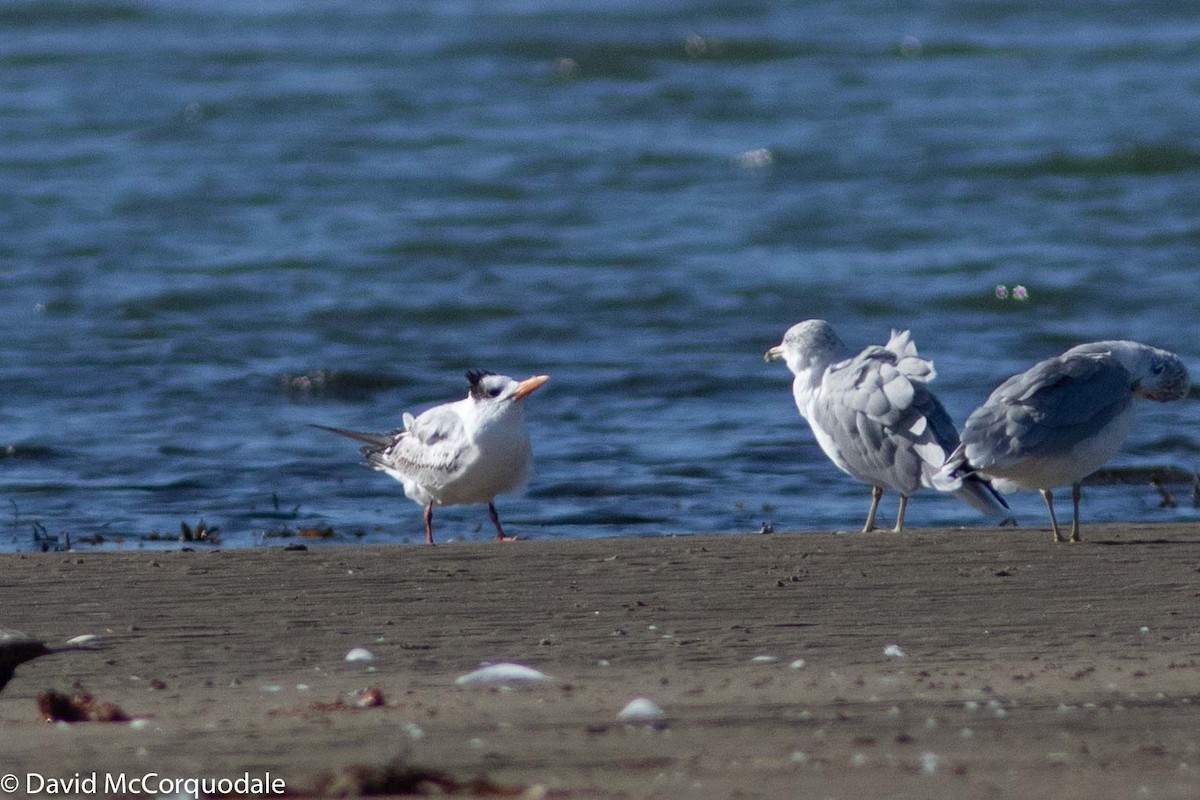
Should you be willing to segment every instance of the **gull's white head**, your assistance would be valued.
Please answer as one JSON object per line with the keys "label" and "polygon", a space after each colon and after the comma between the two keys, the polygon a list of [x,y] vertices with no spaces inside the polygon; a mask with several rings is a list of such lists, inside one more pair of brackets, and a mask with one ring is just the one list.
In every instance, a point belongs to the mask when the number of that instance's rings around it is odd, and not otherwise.
{"label": "gull's white head", "polygon": [[483,370],[469,370],[466,374],[469,385],[469,399],[482,410],[490,405],[496,412],[505,407],[519,405],[522,400],[549,380],[549,376],[543,375],[535,376],[519,382],[510,377],[496,374]]}
{"label": "gull's white head", "polygon": [[794,374],[798,375],[815,367],[822,369],[829,364],[845,357],[846,346],[838,337],[829,322],[814,319],[801,322],[788,329],[780,345],[770,348],[764,355],[764,360],[768,362],[783,359]]}
{"label": "gull's white head", "polygon": [[1132,341],[1106,341],[1080,345],[1067,353],[1110,353],[1133,377],[1133,391],[1135,395],[1155,401],[1166,402],[1183,399],[1188,393],[1190,381],[1187,369],[1179,357],[1170,352]]}

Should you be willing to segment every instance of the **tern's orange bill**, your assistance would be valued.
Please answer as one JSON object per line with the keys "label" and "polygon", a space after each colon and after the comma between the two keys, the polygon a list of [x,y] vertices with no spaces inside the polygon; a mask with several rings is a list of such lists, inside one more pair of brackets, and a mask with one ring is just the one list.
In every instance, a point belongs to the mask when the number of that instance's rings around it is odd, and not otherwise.
{"label": "tern's orange bill", "polygon": [[550,379],[546,374],[532,377],[520,382],[516,390],[513,395],[513,399],[520,400],[540,387]]}

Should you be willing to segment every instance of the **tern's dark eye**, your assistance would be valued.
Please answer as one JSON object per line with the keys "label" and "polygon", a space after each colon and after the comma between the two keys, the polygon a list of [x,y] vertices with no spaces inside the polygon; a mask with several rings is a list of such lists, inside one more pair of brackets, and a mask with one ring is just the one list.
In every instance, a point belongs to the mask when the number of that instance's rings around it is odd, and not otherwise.
{"label": "tern's dark eye", "polygon": [[1152,372],[1157,375],[1162,374],[1165,368],[1165,364],[1159,363],[1152,366]]}

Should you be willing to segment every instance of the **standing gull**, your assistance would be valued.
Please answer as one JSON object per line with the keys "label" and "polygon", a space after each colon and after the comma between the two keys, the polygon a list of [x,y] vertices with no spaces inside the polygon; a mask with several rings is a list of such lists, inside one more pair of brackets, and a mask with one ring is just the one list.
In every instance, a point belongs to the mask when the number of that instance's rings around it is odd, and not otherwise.
{"label": "standing gull", "polygon": [[[807,420],[820,447],[840,470],[872,486],[872,499],[863,532],[874,530],[877,507],[884,491],[889,488],[901,494],[894,532],[902,531],[908,498],[921,487],[933,487],[932,478],[959,443],[959,436],[947,412],[926,385],[937,376],[932,363],[920,357],[908,331],[893,332],[886,346],[870,346],[856,354],[845,345],[825,320],[809,320],[793,326],[786,333],[781,344],[766,351],[765,361],[784,359],[794,375],[793,394],[799,413]],[[986,480],[973,478],[958,485],[952,493],[985,514],[1011,523],[1007,505]]]}
{"label": "standing gull", "polygon": [[1107,462],[1118,450],[1132,428],[1134,396],[1162,402],[1182,399],[1187,393],[1190,381],[1186,367],[1175,354],[1132,341],[1103,341],[1077,346],[1004,381],[966,421],[960,446],[952,453],[938,479],[939,486],[954,487],[965,477],[980,475],[992,478],[1000,490],[1035,489],[1041,492],[1049,512],[1055,541],[1063,541],[1053,510],[1052,488],[1071,485],[1074,516],[1069,541],[1080,542],[1079,521],[1080,484],[1083,479]]}
{"label": "standing gull", "polygon": [[520,381],[485,371],[468,371],[469,393],[465,399],[432,407],[416,417],[408,413],[403,414],[404,428],[387,434],[366,433],[318,425],[313,426],[363,442],[361,451],[370,467],[385,472],[403,484],[406,496],[424,506],[426,542],[433,545],[432,518],[434,505],[486,503],[500,542],[513,539],[504,533],[494,503],[495,495],[519,490],[526,484],[532,461],[530,442],[523,415],[523,400],[550,379],[545,374]]}

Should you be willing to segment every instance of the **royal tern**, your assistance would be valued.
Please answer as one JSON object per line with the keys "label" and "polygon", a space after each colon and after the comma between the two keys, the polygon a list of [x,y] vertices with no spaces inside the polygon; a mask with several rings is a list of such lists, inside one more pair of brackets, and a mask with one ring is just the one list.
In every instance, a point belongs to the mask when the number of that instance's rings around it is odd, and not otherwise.
{"label": "royal tern", "polygon": [[[887,488],[899,492],[900,500],[894,532],[902,531],[908,498],[921,487],[933,487],[932,478],[959,443],[958,434],[948,414],[926,384],[937,375],[931,362],[920,357],[908,331],[893,332],[886,346],[870,346],[856,354],[845,345],[825,320],[809,320],[793,326],[786,333],[781,344],[766,351],[765,361],[784,360],[794,376],[793,395],[800,414],[807,420],[820,447],[840,470],[872,486],[872,499],[863,532],[874,530],[878,502]],[[1007,504],[985,480],[977,478],[963,481],[952,493],[983,513],[1011,523]]]}
{"label": "royal tern", "polygon": [[499,540],[509,540],[502,527],[494,503],[496,495],[521,489],[529,476],[532,459],[529,436],[524,423],[523,400],[550,379],[542,374],[519,382],[507,376],[475,370],[466,372],[470,391],[465,399],[432,407],[415,417],[405,412],[402,429],[386,434],[361,432],[319,425],[313,426],[363,442],[361,451],[370,467],[385,472],[403,484],[406,496],[424,506],[426,542],[433,545],[432,518],[434,505],[486,503]]}
{"label": "royal tern", "polygon": [[1079,522],[1080,481],[1106,463],[1118,450],[1133,426],[1133,399],[1137,396],[1161,402],[1183,399],[1187,393],[1190,381],[1186,367],[1175,354],[1132,341],[1103,341],[1077,346],[1004,381],[966,421],[961,444],[950,456],[937,482],[951,488],[964,477],[979,475],[991,478],[999,490],[1036,489],[1043,495],[1049,512],[1055,541],[1062,541],[1053,506],[1052,488],[1071,485],[1074,514],[1070,541],[1080,541]]}

